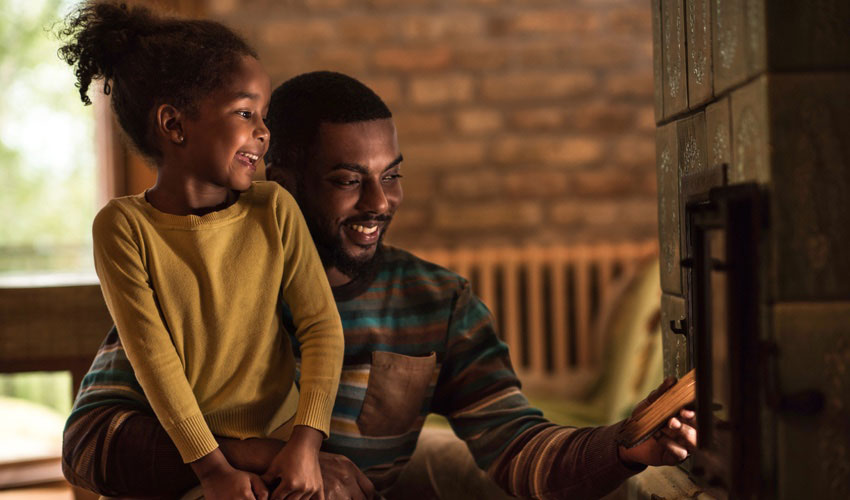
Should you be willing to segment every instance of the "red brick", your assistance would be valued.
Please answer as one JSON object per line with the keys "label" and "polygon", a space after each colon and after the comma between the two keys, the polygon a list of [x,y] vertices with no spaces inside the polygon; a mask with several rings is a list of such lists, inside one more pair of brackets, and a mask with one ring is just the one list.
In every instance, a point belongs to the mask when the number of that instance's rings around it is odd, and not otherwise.
{"label": "red brick", "polygon": [[592,164],[601,158],[603,153],[603,144],[600,140],[590,137],[506,136],[508,137],[500,137],[494,146],[492,156],[494,161],[505,164],[517,163],[526,164],[540,164],[571,167]]}
{"label": "red brick", "polygon": [[518,197],[548,197],[562,195],[567,193],[568,181],[567,175],[563,172],[543,170],[535,169],[537,170],[526,170],[504,174],[504,189],[506,195]]}
{"label": "red brick", "polygon": [[259,39],[264,43],[278,50],[293,50],[293,46],[327,42],[335,40],[337,35],[334,24],[326,19],[300,19],[296,20],[287,20],[269,21],[261,24]]}
{"label": "red brick", "polygon": [[501,185],[505,174],[491,170],[476,170],[474,171],[452,172],[444,175],[441,182],[440,195],[442,196],[466,199],[482,198],[499,194],[501,191]]}
{"label": "red brick", "polygon": [[656,126],[655,115],[653,107],[649,106],[641,106],[638,111],[635,121],[636,128],[640,131],[649,133],[654,131]]}
{"label": "red brick", "polygon": [[558,70],[562,69],[562,62],[565,56],[564,54],[565,50],[568,46],[564,41],[547,39],[539,40],[522,41],[515,38],[509,38],[511,42],[506,50],[510,55],[512,63],[525,70],[537,70],[543,68],[552,68]]}
{"label": "red brick", "polygon": [[412,204],[405,204],[395,214],[391,223],[387,234],[391,235],[397,232],[411,231],[421,231],[427,229],[430,225],[429,211],[422,207],[417,207]]}
{"label": "red brick", "polygon": [[[605,69],[614,68],[651,66],[652,57],[651,50],[651,38],[647,45],[631,38],[621,37],[617,38],[596,39],[592,38],[574,41],[568,49],[563,51],[563,56],[560,61],[563,67],[585,67]],[[649,55],[644,54],[648,44],[650,50]]]}
{"label": "red brick", "polygon": [[231,12],[235,10],[238,4],[237,0],[208,0],[206,3],[207,8],[211,16],[218,16],[230,14]]}
{"label": "red brick", "polygon": [[634,122],[635,107],[629,104],[613,103],[607,100],[595,100],[591,101],[578,102],[565,105],[565,127],[580,132],[598,132],[607,133],[628,131],[632,129]]}
{"label": "red brick", "polygon": [[462,230],[497,229],[501,231],[507,229],[524,229],[541,223],[543,218],[543,212],[538,202],[500,202],[496,203],[466,204],[440,204],[435,207],[434,228],[449,230],[453,229]]}
{"label": "red brick", "polygon": [[460,132],[468,134],[475,134],[492,132],[501,129],[503,124],[502,114],[498,111],[494,109],[485,108],[483,109],[467,109],[456,112],[454,118],[455,126]]}
{"label": "red brick", "polygon": [[401,34],[405,40],[414,41],[443,41],[447,39],[462,38],[476,38],[483,35],[487,27],[484,17],[480,14],[473,12],[456,11],[432,15],[418,14],[405,16],[398,20]]}
{"label": "red brick", "polygon": [[436,179],[435,172],[430,172],[423,169],[409,168],[405,160],[400,171],[403,176],[402,183],[404,198],[403,206],[409,206],[418,205],[433,200],[436,192]]}
{"label": "red brick", "polygon": [[414,78],[410,83],[410,97],[413,103],[421,105],[432,105],[456,102],[465,102],[471,100],[473,93],[473,81],[471,77],[464,75],[447,75],[449,76],[427,77],[422,77]]}
{"label": "red brick", "polygon": [[446,129],[446,116],[441,112],[431,112],[402,110],[393,112],[393,117],[402,146],[409,139],[416,139],[422,137],[430,137],[444,133]]}
{"label": "red brick", "polygon": [[618,73],[610,74],[604,78],[605,84],[605,91],[610,95],[617,97],[623,97],[641,99],[651,103],[654,95],[653,78],[652,70],[642,70],[623,73]]}
{"label": "red brick", "polygon": [[448,66],[452,58],[452,50],[447,46],[434,46],[422,48],[389,48],[375,50],[373,57],[373,63],[378,69],[400,71],[405,72],[443,69]]}
{"label": "red brick", "polygon": [[287,80],[297,74],[314,69],[309,64],[302,51],[277,50],[272,46],[258,45],[257,48],[261,61],[269,75],[273,86]]}
{"label": "red brick", "polygon": [[402,91],[400,83],[398,79],[393,77],[364,77],[358,79],[370,88],[388,104],[399,103],[402,99]]}
{"label": "red brick", "polygon": [[583,226],[612,227],[634,225],[649,227],[657,224],[657,201],[652,198],[637,198],[605,200],[576,199],[554,203],[549,214],[553,223],[579,227]]}
{"label": "red brick", "polygon": [[427,169],[433,167],[474,167],[484,163],[485,150],[484,143],[478,140],[445,140],[407,142],[401,148],[405,158],[405,163],[412,168],[420,168]]}
{"label": "red brick", "polygon": [[633,194],[654,194],[655,184],[654,169],[650,169],[653,176],[652,190],[647,190],[645,183],[645,175],[636,175],[620,167],[605,166],[605,167],[570,171],[569,182],[569,193],[581,197],[621,197]]}
{"label": "red brick", "polygon": [[390,9],[396,9],[400,8],[407,9],[411,7],[425,7],[432,6],[436,3],[439,3],[439,0],[406,0],[402,3],[397,0],[369,0],[366,2],[368,6],[374,9],[382,11],[386,11]]}
{"label": "red brick", "polygon": [[325,69],[342,72],[348,74],[363,74],[366,69],[366,53],[359,47],[328,47],[320,46],[315,51],[310,58],[311,65],[316,69]]}
{"label": "red brick", "polygon": [[651,10],[648,5],[641,5],[625,6],[620,6],[616,8],[607,9],[603,28],[619,35],[630,35],[651,37],[652,30],[651,21]]}
{"label": "red brick", "polygon": [[515,126],[522,129],[535,129],[539,130],[559,128],[564,124],[564,112],[559,108],[549,106],[545,107],[515,110],[511,115],[511,123]]}
{"label": "red brick", "polygon": [[376,43],[392,41],[397,41],[400,37],[397,19],[386,15],[381,16],[356,14],[346,16],[338,20],[336,24],[340,37],[346,41],[360,44],[369,43]]}
{"label": "red brick", "polygon": [[512,35],[535,34],[585,34],[598,30],[601,22],[599,13],[594,10],[571,7],[569,8],[564,7],[555,9],[514,11],[495,19],[493,29],[496,34]]}
{"label": "red brick", "polygon": [[548,73],[536,72],[538,73],[518,73],[506,75],[484,77],[482,84],[482,93],[485,98],[496,100],[535,100],[581,96],[591,93],[596,87],[596,77],[590,72]]}
{"label": "red brick", "polygon": [[347,16],[339,20],[339,30],[343,38],[349,41],[362,43],[401,42],[443,42],[447,40],[462,38],[480,39],[487,28],[482,15],[472,12],[460,12],[454,11],[449,13],[433,14],[401,14],[397,13],[364,15],[358,14]]}
{"label": "red brick", "polygon": [[342,8],[349,7],[353,0],[304,0],[304,6],[310,10],[317,11],[338,10]]}
{"label": "red brick", "polygon": [[636,135],[624,136],[618,139],[614,151],[613,160],[619,165],[626,167],[653,170],[656,158],[655,151],[655,142],[652,134],[642,136]]}
{"label": "red brick", "polygon": [[465,44],[458,44],[453,47],[455,51],[453,61],[454,66],[459,69],[478,70],[485,70],[489,71],[504,68],[508,61],[508,49],[495,41],[488,41],[487,43],[474,45]]}

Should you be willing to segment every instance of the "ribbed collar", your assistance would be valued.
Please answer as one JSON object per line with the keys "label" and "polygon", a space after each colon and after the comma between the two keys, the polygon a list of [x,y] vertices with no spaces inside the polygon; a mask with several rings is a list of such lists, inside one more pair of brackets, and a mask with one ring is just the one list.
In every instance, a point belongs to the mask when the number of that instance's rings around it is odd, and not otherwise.
{"label": "ribbed collar", "polygon": [[134,203],[138,205],[145,214],[154,224],[171,228],[200,229],[222,225],[243,217],[247,214],[255,194],[255,184],[252,184],[247,191],[239,193],[236,201],[226,208],[200,216],[196,215],[176,215],[163,212],[157,209],[146,200],[145,192],[129,197]]}

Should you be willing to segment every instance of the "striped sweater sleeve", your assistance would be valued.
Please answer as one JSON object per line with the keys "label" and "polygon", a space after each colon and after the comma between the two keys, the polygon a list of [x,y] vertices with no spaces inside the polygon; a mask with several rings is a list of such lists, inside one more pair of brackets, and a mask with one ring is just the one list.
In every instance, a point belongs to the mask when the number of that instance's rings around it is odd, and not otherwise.
{"label": "striped sweater sleeve", "polygon": [[542,412],[531,406],[520,390],[520,383],[512,367],[507,346],[497,338],[491,314],[465,283],[456,298],[449,327],[447,352],[434,397],[433,410],[447,417],[456,434],[465,440],[479,467],[485,470],[504,489],[513,495],[525,498],[596,498],[614,489],[624,480],[639,471],[626,467],[619,459],[614,438],[619,424],[606,427],[580,429],[556,425],[543,418]]}

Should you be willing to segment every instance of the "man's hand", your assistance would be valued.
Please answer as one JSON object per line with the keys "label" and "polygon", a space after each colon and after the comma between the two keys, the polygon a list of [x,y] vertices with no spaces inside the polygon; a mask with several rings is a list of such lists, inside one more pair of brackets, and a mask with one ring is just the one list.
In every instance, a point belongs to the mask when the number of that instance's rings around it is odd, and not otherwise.
{"label": "man's hand", "polygon": [[[620,459],[626,462],[636,463],[655,466],[660,465],[674,465],[685,459],[696,446],[697,438],[695,414],[692,410],[681,409],[677,417],[671,417],[665,426],[644,442],[632,448],[626,448],[620,445],[618,449]],[[653,402],[663,393],[675,384],[675,379],[671,377],[664,380],[658,388],[650,393],[648,397],[636,406],[633,415]]]}
{"label": "man's hand", "polygon": [[231,499],[262,500],[268,500],[268,490],[260,477],[255,474],[236,469],[231,466],[218,448],[209,454],[190,464],[200,480],[205,499],[212,500],[220,499],[227,500]]}
{"label": "man's hand", "polygon": [[372,483],[354,463],[345,456],[331,453],[319,452],[319,462],[323,478],[325,500],[363,500],[372,499],[375,491]]}

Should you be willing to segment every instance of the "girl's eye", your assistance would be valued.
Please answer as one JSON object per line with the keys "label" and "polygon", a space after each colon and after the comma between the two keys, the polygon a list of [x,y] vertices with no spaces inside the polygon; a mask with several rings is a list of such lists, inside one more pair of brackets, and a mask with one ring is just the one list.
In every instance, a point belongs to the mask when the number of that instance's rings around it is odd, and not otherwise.
{"label": "girl's eye", "polygon": [[239,110],[241,111],[237,111],[237,114],[246,119],[250,119],[253,115],[252,112],[244,110]]}

